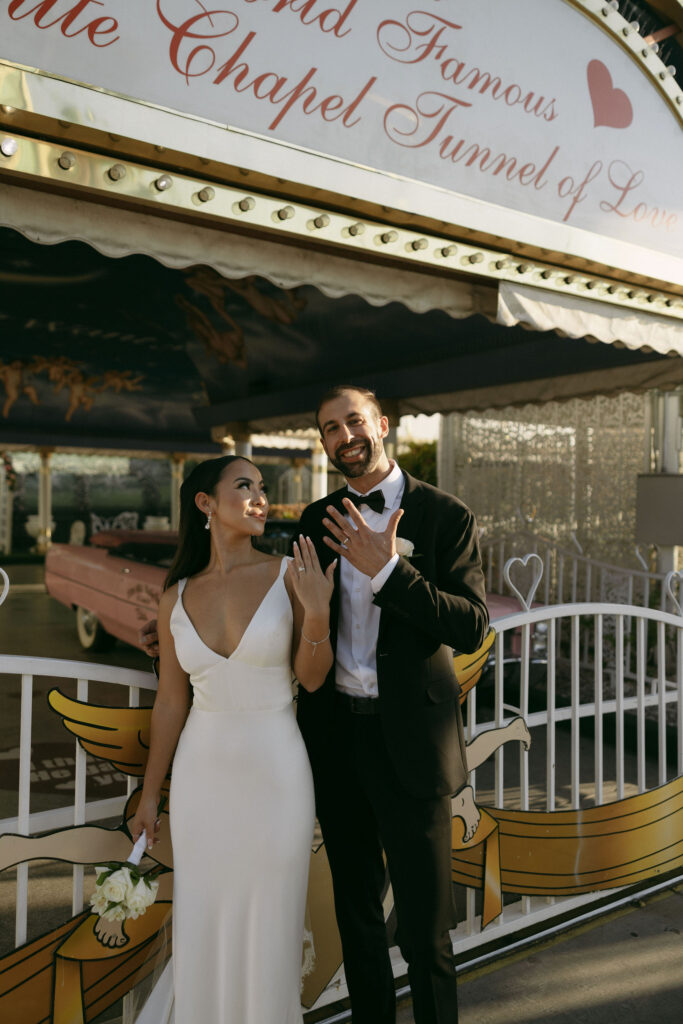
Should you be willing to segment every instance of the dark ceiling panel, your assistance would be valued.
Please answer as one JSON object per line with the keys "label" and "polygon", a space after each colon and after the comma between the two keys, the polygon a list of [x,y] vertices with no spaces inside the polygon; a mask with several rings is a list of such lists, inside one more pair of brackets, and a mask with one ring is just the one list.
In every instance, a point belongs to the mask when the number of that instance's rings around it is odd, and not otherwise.
{"label": "dark ceiling panel", "polygon": [[0,230],[0,384],[0,438],[15,442],[202,449],[210,443],[210,426],[234,420],[260,420],[313,410],[319,394],[332,383],[352,381],[372,385],[386,400],[467,390],[588,370],[592,371],[666,358],[494,324],[479,316],[457,321],[440,311],[417,314],[396,302],[375,308],[356,295],[331,300],[311,286],[285,291],[258,277],[229,282],[207,267],[172,270],[143,255],[110,260],[79,241],[44,247],[8,229]]}

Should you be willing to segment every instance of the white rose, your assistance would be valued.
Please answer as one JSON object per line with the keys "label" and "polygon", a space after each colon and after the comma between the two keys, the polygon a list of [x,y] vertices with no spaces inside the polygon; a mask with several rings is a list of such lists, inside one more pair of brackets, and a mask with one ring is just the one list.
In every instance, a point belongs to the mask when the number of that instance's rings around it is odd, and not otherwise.
{"label": "white rose", "polygon": [[409,558],[414,554],[414,546],[413,542],[404,538],[397,537],[395,543],[397,553],[401,556]]}
{"label": "white rose", "polygon": [[154,902],[158,888],[158,882],[154,881],[149,886],[141,879],[127,898],[127,904],[131,917],[134,919],[145,913],[146,909]]}
{"label": "white rose", "polygon": [[105,912],[100,916],[104,919],[113,922],[118,921],[124,921],[127,915],[126,910],[123,904],[118,904]]}
{"label": "white rose", "polygon": [[101,917],[108,907],[109,901],[103,894],[101,888],[97,888],[90,899],[90,905],[95,913]]}
{"label": "white rose", "polygon": [[118,903],[124,900],[127,894],[132,887],[129,872],[127,868],[120,868],[113,872],[103,883],[101,887],[102,894],[111,902]]}

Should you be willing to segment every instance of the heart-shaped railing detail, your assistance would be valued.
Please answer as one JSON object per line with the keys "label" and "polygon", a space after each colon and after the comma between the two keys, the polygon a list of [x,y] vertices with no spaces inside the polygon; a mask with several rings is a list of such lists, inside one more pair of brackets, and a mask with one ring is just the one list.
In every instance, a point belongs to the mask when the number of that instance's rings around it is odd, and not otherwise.
{"label": "heart-shaped railing detail", "polygon": [[[683,615],[683,570],[669,572],[666,577],[664,582],[665,590],[673,603],[679,615]],[[678,580],[679,586],[679,591],[678,596],[675,595],[673,587],[674,580]]]}
{"label": "heart-shaped railing detail", "polygon": [[657,545],[649,544],[644,545],[639,543],[635,547],[635,556],[639,563],[646,572],[651,572],[651,567],[643,554],[643,548],[648,553],[653,550],[657,552],[659,550]]}
{"label": "heart-shaped railing detail", "polygon": [[[544,568],[542,558],[536,553],[530,553],[523,557],[512,557],[506,561],[503,572],[504,578],[510,589],[514,592],[524,609],[529,611],[542,577]],[[518,564],[525,568],[531,561],[535,569],[534,570],[532,581],[525,599],[519,589],[512,581],[510,577],[510,572],[513,567]]]}
{"label": "heart-shaped railing detail", "polygon": [[4,569],[0,568],[0,575],[3,580],[3,587],[2,592],[0,595],[0,606],[6,598],[9,591],[10,583],[9,578],[7,574]]}

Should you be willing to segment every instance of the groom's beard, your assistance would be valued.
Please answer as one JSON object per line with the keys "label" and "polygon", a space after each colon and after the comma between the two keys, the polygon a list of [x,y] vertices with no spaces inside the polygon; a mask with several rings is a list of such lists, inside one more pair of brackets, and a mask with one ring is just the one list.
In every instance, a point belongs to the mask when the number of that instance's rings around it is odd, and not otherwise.
{"label": "groom's beard", "polygon": [[[329,458],[333,466],[348,479],[359,477],[373,470],[379,461],[382,453],[382,446],[381,441],[366,439],[339,447]],[[347,462],[341,457],[343,453],[360,447],[364,448],[361,456],[352,462]]]}

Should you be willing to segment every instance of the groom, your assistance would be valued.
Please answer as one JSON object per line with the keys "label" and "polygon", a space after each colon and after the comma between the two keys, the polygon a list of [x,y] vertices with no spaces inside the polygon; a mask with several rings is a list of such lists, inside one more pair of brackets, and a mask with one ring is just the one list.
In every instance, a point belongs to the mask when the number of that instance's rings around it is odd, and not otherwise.
{"label": "groom", "polygon": [[348,486],[310,505],[303,513],[299,529],[314,541],[323,569],[337,556],[330,625],[336,660],[323,687],[314,693],[299,691],[298,719],[313,767],[317,811],[329,858],[354,1024],[395,1024],[395,994],[381,898],[385,877],[384,850],[395,901],[398,945],[407,963],[416,1024],[454,1024],[458,1017],[455,967],[449,931],[456,923],[451,877],[451,796],[457,793],[467,835],[474,834],[478,817],[467,782],[465,748],[452,651],[473,652],[482,644],[489,625],[474,516],[458,499],[403,473],[383,450],[389,424],[373,392],[354,386],[337,386],[323,396],[316,415],[323,446],[332,464],[345,476]]}

